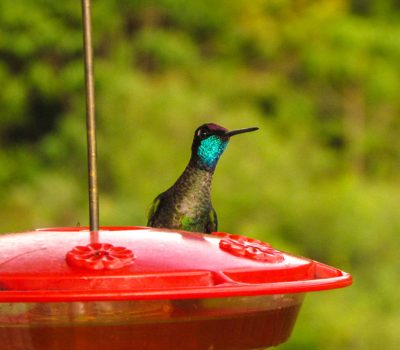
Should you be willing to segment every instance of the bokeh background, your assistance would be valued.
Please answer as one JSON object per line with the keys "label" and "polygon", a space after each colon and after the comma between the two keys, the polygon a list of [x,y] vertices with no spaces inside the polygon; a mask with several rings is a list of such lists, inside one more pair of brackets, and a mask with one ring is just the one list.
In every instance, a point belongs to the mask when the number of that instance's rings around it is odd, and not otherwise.
{"label": "bokeh background", "polygon": [[[220,230],[244,234],[271,242],[276,247],[339,267],[354,274],[354,286],[341,290],[312,294],[307,297],[291,340],[278,349],[295,350],[337,350],[398,349],[400,342],[400,239],[400,78],[400,6],[397,0],[251,0],[193,0],[93,0],[101,225],[145,225],[147,209],[154,196],[172,184],[187,163],[194,129],[202,123],[212,121],[230,128],[260,126],[260,131],[233,139],[221,160],[214,178],[213,201],[219,215]],[[40,227],[88,225],[85,117],[80,1],[1,0],[0,8],[0,232],[12,232]]]}

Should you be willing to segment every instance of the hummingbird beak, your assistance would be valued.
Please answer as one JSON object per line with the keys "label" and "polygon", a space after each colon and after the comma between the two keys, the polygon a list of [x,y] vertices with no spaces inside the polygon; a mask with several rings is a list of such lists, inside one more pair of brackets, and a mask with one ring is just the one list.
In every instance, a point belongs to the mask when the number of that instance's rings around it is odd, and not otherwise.
{"label": "hummingbird beak", "polygon": [[258,127],[249,127],[251,128],[246,128],[234,130],[225,132],[224,135],[225,136],[229,137],[243,133],[245,133],[255,131],[259,129]]}

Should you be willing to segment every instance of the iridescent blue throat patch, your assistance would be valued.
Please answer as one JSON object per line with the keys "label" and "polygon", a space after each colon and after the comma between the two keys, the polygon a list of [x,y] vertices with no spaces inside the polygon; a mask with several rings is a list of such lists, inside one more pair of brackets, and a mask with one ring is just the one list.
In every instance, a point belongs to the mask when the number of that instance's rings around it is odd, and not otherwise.
{"label": "iridescent blue throat patch", "polygon": [[198,155],[203,163],[208,167],[213,168],[215,167],[220,157],[224,151],[226,147],[228,142],[222,140],[216,136],[210,136],[200,142],[198,149]]}

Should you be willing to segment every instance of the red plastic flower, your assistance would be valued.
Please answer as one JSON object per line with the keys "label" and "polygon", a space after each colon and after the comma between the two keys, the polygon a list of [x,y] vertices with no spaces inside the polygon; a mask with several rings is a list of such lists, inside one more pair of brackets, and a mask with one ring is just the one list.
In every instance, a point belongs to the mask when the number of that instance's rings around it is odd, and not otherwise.
{"label": "red plastic flower", "polygon": [[113,245],[105,243],[93,243],[86,246],[76,246],[75,248],[68,252],[66,257],[67,261],[71,266],[85,268],[95,270],[100,270],[107,269],[105,270],[118,269],[127,266],[133,263],[135,257],[132,251],[124,247],[114,247]]}
{"label": "red plastic flower", "polygon": [[254,239],[243,236],[223,233],[216,233],[217,235],[222,237],[220,241],[219,245],[221,249],[230,253],[234,255],[265,262],[269,262],[274,263],[281,262],[285,259],[282,253],[272,248],[270,244]]}

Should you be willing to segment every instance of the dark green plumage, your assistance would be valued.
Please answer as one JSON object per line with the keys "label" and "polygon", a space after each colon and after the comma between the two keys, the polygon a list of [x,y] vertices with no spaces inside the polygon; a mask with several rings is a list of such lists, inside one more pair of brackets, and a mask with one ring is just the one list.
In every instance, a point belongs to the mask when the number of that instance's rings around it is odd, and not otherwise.
{"label": "dark green plumage", "polygon": [[212,177],[219,159],[227,145],[231,136],[241,133],[257,130],[259,128],[252,128],[230,131],[211,122],[210,124],[205,124],[196,129],[192,146],[192,154],[189,163],[182,174],[171,188],[159,195],[154,200],[148,216],[148,226],[153,227],[184,230],[188,231],[209,233],[217,230],[217,216],[211,202],[211,193]]}

